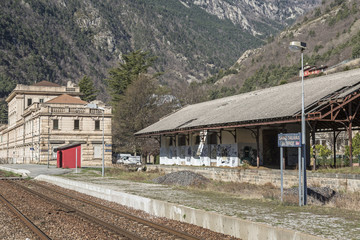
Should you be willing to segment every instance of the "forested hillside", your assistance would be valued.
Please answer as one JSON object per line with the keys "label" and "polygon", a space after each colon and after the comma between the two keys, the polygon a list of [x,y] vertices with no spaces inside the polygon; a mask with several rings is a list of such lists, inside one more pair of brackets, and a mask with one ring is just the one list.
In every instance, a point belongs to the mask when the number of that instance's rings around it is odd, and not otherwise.
{"label": "forested hillside", "polygon": [[130,51],[140,49],[149,51],[158,57],[157,69],[166,72],[164,79],[174,81],[183,81],[193,78],[200,78],[216,71],[216,68],[228,66],[248,47],[259,46],[262,42],[227,20],[220,20],[215,16],[209,14],[197,7],[187,8],[177,0],[139,1],[116,1],[106,2],[91,0],[76,1],[4,0],[1,4],[0,29],[0,82],[1,86],[0,97],[9,93],[16,83],[32,83],[36,81],[47,80],[63,84],[68,80],[77,80],[85,74],[94,78],[98,86],[102,86],[101,82],[105,79],[109,68],[116,65],[121,59],[121,55]]}
{"label": "forested hillside", "polygon": [[[290,1],[271,2],[264,4],[260,1],[252,0],[240,5],[238,1],[216,1],[224,16],[216,14],[219,8],[214,13],[211,9],[214,5],[214,1],[208,2],[169,0],[135,0],[111,1],[77,0],[72,1],[56,0],[2,0],[1,4],[0,17],[0,97],[6,96],[16,83],[32,83],[36,81],[47,80],[62,84],[69,80],[77,81],[85,75],[90,76],[101,91],[100,98],[107,99],[104,83],[109,68],[116,66],[123,54],[136,50],[150,51],[158,59],[155,65],[156,71],[163,71],[162,82],[171,86],[176,86],[187,82],[200,81],[215,73],[220,69],[229,67],[246,49],[258,47],[269,34],[273,34],[288,23],[290,14],[294,18],[318,2],[313,0],[307,5],[297,3],[300,7]],[[236,22],[232,16],[243,13],[249,26],[245,28],[241,22]],[[276,13],[277,9],[280,16],[284,15],[284,20],[264,22]],[[249,17],[254,8],[257,16]],[[276,9],[269,15],[267,9]],[[234,7],[226,8],[229,4]],[[260,29],[267,29],[263,33]],[[254,31],[260,33],[254,35]]]}

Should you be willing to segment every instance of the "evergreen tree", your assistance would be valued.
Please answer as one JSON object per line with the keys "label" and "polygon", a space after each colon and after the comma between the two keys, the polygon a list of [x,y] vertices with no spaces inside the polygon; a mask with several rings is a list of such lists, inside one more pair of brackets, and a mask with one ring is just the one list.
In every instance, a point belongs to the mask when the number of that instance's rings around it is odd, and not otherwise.
{"label": "evergreen tree", "polygon": [[98,91],[98,90],[95,89],[94,84],[91,78],[87,76],[84,76],[79,82],[80,91],[83,95],[82,94],[81,99],[85,101],[90,102],[96,99]]}
{"label": "evergreen tree", "polygon": [[113,125],[113,143],[115,146],[117,151],[129,152],[148,153],[158,148],[158,143],[154,143],[153,139],[136,139],[134,133],[152,124],[157,121],[163,116],[169,113],[175,107],[175,103],[169,96],[169,90],[159,85],[157,79],[152,76],[144,74],[139,74],[128,86],[124,93],[120,98],[115,110]]}
{"label": "evergreen tree", "polygon": [[112,101],[115,105],[120,99],[121,95],[123,95],[128,86],[132,82],[134,78],[138,77],[142,73],[146,73],[149,67],[153,65],[153,64],[157,57],[150,57],[149,52],[145,52],[138,50],[123,56],[124,62],[119,64],[119,66],[114,68],[110,69],[109,73],[110,77],[107,80],[108,85],[112,99]]}
{"label": "evergreen tree", "polygon": [[0,125],[3,124],[9,123],[8,122],[8,110],[6,102],[3,100],[1,100],[0,103]]}

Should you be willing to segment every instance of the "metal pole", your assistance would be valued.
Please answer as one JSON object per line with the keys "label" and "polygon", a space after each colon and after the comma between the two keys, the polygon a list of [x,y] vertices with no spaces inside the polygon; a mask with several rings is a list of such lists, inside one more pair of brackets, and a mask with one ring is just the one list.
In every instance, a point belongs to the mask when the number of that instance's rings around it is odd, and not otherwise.
{"label": "metal pole", "polygon": [[303,169],[302,167],[303,175],[303,197],[304,201],[303,204],[306,205],[307,201],[307,191],[306,172],[306,135],[305,116],[305,112],[304,107],[305,109],[304,98],[304,76],[303,57],[303,50],[302,49],[301,54],[302,82],[302,114],[301,119],[302,123],[301,127],[302,131],[302,136],[303,160],[302,158],[303,164]]}
{"label": "metal pole", "polygon": [[283,202],[283,147],[280,147],[280,158],[281,174],[281,202]]}
{"label": "metal pole", "polygon": [[302,204],[305,205],[305,174],[304,176],[306,168],[304,162],[304,156],[303,154],[303,158],[301,162],[302,178],[302,189],[301,187],[302,193],[301,192],[302,199]]}
{"label": "metal pole", "polygon": [[104,151],[105,153],[104,144],[104,125],[105,127],[104,122],[104,113],[105,109],[102,110],[103,113],[102,118],[103,124],[102,139],[103,152],[102,155],[102,177],[104,177]]}
{"label": "metal pole", "polygon": [[299,206],[302,206],[302,189],[301,191],[302,186],[300,185],[302,185],[301,178],[301,147],[299,147],[298,150],[298,160],[299,176],[299,190],[298,188],[299,196]]}

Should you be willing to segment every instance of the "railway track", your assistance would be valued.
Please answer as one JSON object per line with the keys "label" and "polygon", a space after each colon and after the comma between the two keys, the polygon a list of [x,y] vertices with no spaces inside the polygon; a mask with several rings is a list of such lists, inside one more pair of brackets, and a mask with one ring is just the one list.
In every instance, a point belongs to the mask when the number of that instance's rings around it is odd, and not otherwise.
{"label": "railway track", "polygon": [[0,202],[10,210],[24,225],[30,229],[30,231],[34,233],[36,238],[40,239],[41,240],[50,240],[50,238],[31,221],[23,214],[12,204],[1,194],[0,195]]}
{"label": "railway track", "polygon": [[[190,240],[201,239],[187,233],[176,230],[147,220],[130,214],[123,211],[116,210],[81,197],[71,195],[63,191],[53,189],[45,185],[41,184],[32,181],[30,182],[26,182],[30,185],[27,187],[22,184],[14,183],[16,185],[27,191],[62,207],[78,215],[82,218],[86,219],[112,231],[119,235],[123,235],[130,239],[144,239],[144,236],[140,237],[137,235],[124,229],[119,228],[118,225],[111,224],[89,214],[82,211],[77,208],[64,203],[63,201],[59,201],[54,199],[54,193],[67,198],[72,201],[77,201],[82,203],[82,205],[87,205],[113,215],[115,219],[123,218],[128,220],[126,221],[131,221],[134,226],[138,225],[138,228],[144,228],[153,234],[155,233],[165,239],[183,239]],[[34,186],[42,188],[50,193],[44,194],[29,188]]]}
{"label": "railway track", "polygon": [[130,232],[125,229],[120,228],[88,214],[67,204],[61,202],[51,197],[45,195],[36,191],[35,191],[16,182],[11,182],[11,184],[21,188],[26,191],[43,199],[47,201],[63,208],[66,209],[67,213],[71,213],[75,215],[92,223],[94,223],[107,230],[127,239],[138,240],[144,239]]}
{"label": "railway track", "polygon": [[172,235],[181,239],[190,240],[197,240],[201,239],[187,233],[176,230],[147,220],[127,213],[123,211],[113,209],[109,207],[102,205],[90,200],[76,196],[74,196],[62,191],[56,190],[45,185],[35,182],[31,182],[31,184],[45,189],[49,191],[54,192],[63,196],[65,196],[70,199],[76,200],[103,210],[111,213],[117,216],[121,217],[126,218],[139,223],[148,227],[150,227],[171,235]]}

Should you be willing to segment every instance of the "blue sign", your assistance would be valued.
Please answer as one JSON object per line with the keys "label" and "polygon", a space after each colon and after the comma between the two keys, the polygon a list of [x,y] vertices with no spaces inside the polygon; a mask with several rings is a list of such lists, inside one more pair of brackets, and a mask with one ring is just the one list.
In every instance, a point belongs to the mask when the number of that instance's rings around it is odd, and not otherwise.
{"label": "blue sign", "polygon": [[105,144],[106,147],[111,147],[113,145],[109,144]]}
{"label": "blue sign", "polygon": [[287,133],[285,134],[278,134],[278,147],[301,147],[301,133]]}
{"label": "blue sign", "polygon": [[105,149],[105,152],[112,152],[112,149]]}

